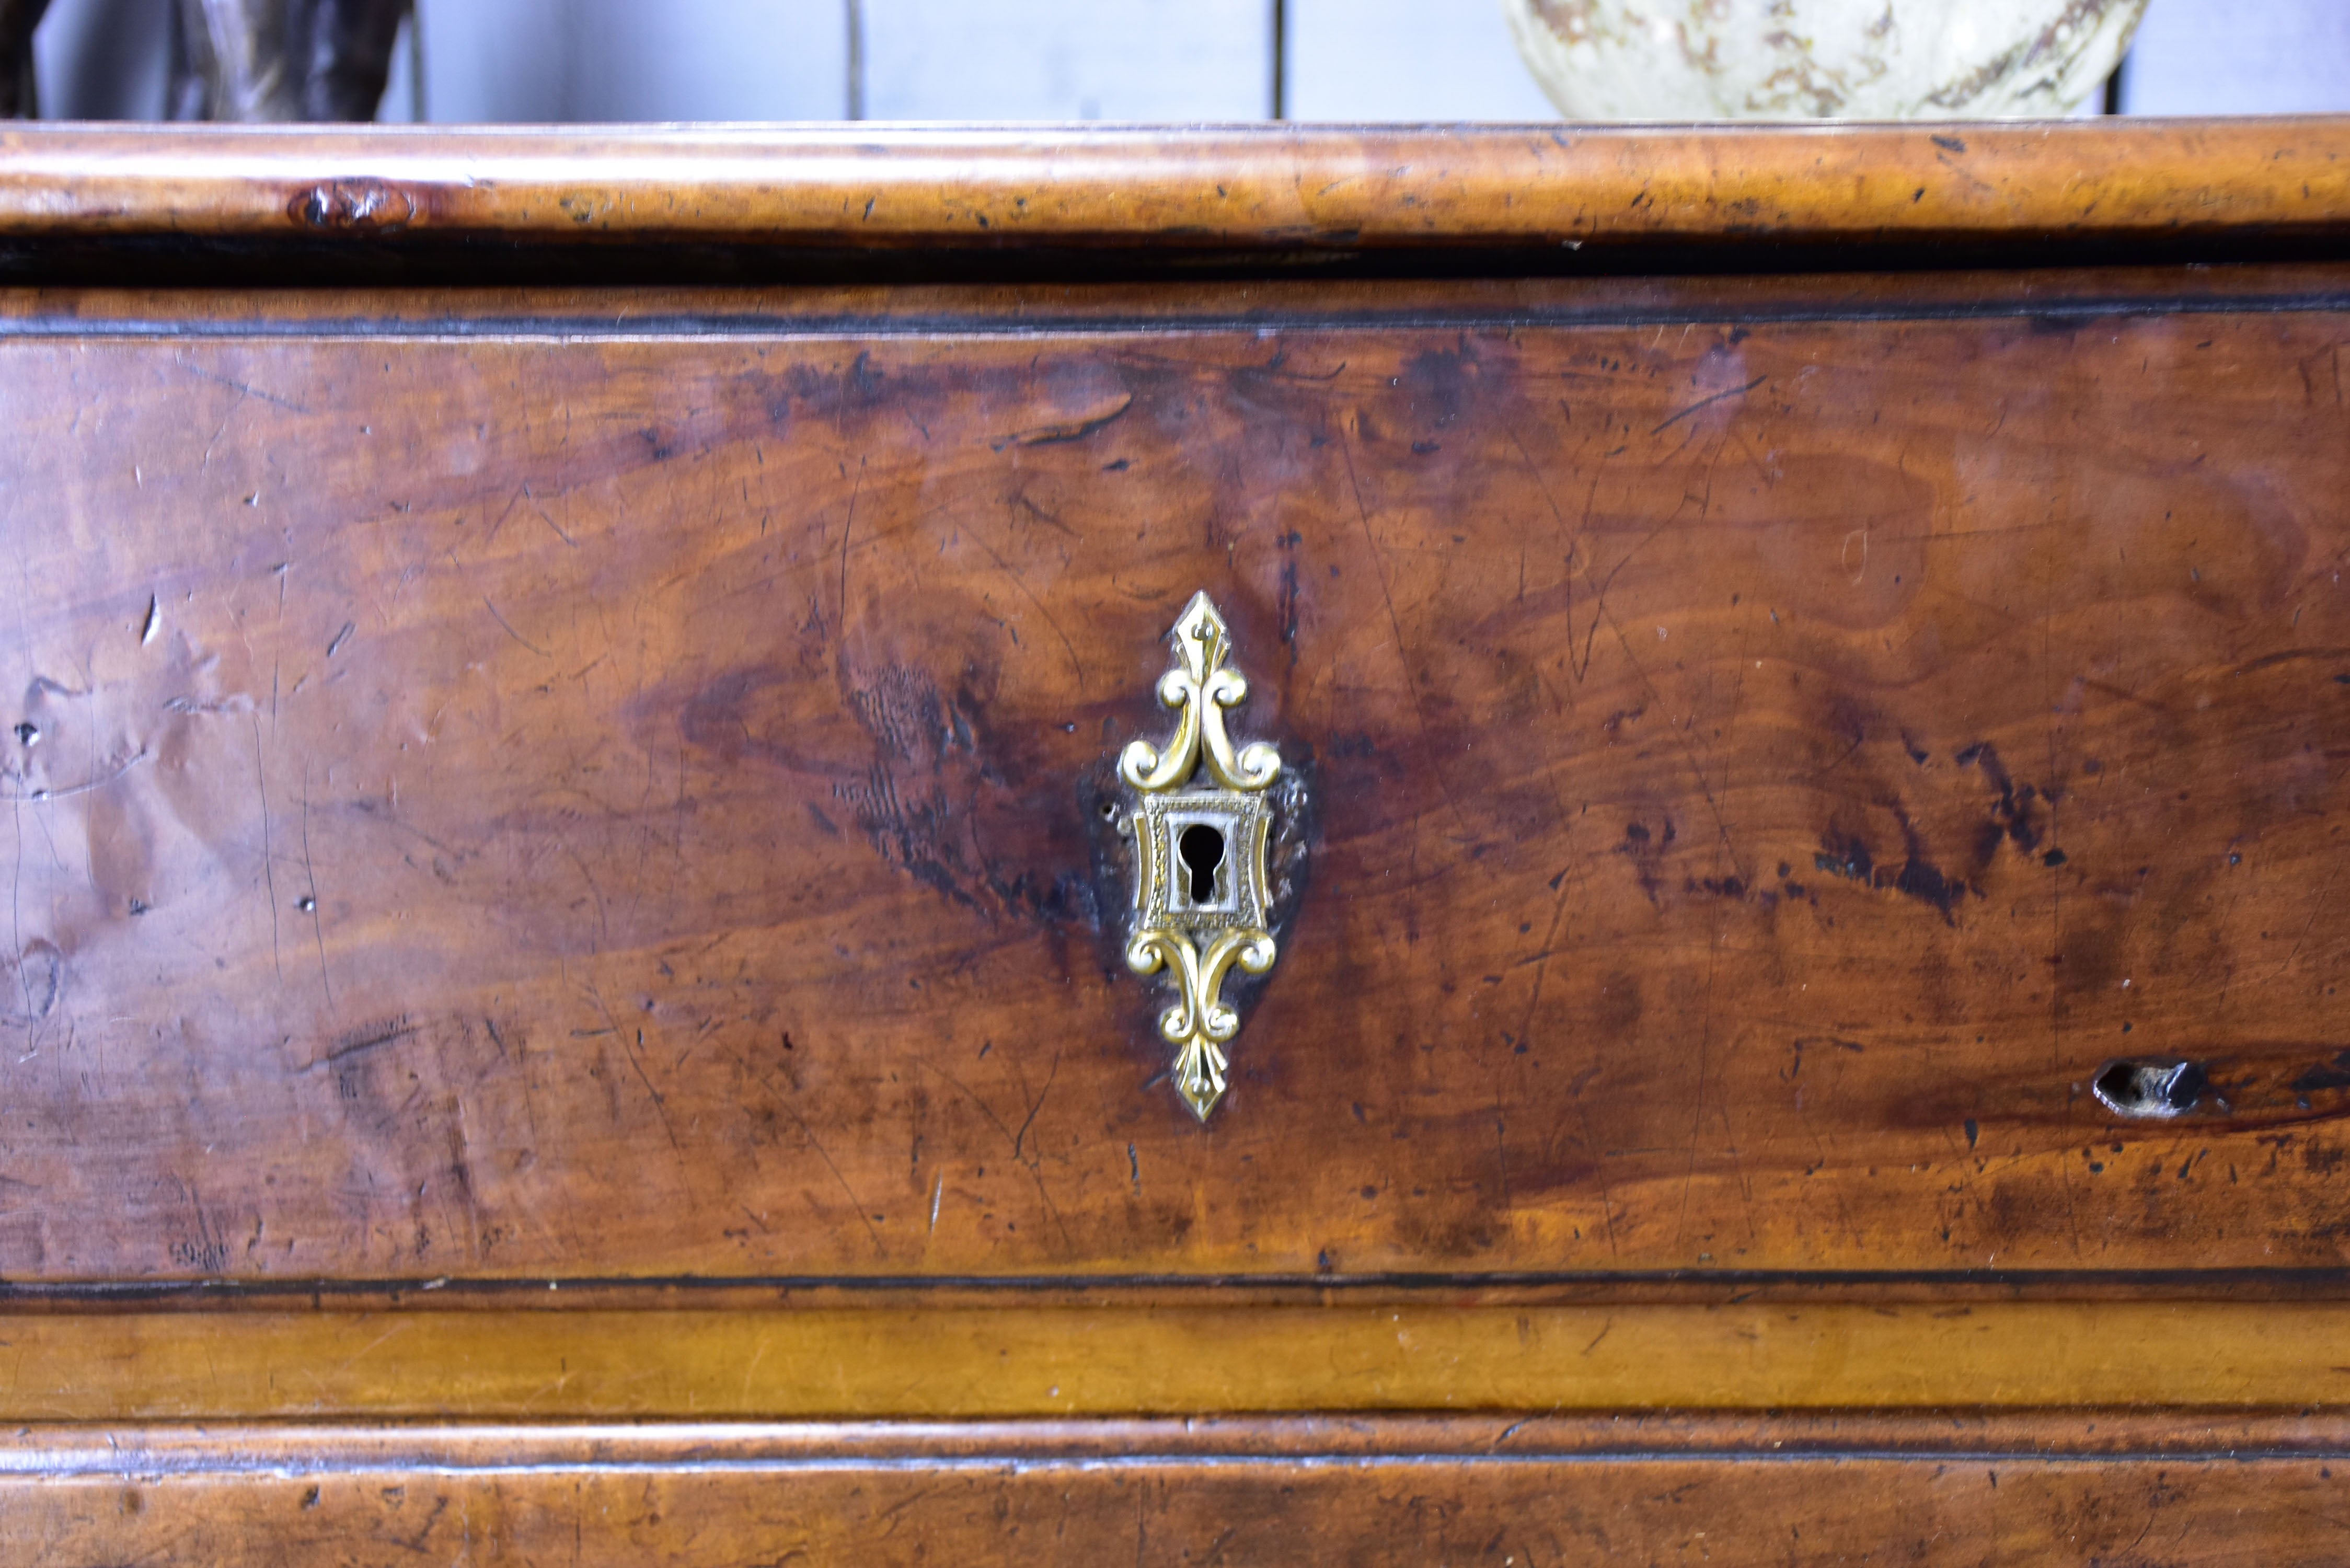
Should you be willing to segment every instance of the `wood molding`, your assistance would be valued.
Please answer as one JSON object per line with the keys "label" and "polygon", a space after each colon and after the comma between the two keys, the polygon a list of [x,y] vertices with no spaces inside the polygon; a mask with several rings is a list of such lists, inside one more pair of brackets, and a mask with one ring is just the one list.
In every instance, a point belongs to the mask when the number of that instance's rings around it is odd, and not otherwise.
{"label": "wood molding", "polygon": [[507,130],[27,127],[0,134],[0,236],[337,239],[486,235],[564,246],[623,240],[875,248],[1014,245],[1379,249],[1454,244],[1579,246],[1660,242],[1810,243],[2166,236],[2239,231],[2338,233],[2350,220],[2350,118],[2285,117],[2241,120],[1807,127],[1107,128],[846,126]]}
{"label": "wood molding", "polygon": [[605,1563],[1472,1563],[1507,1568],[1562,1562],[1701,1560],[1714,1566],[1882,1559],[1932,1565],[2028,1561],[2331,1563],[2339,1561],[2336,1469],[2347,1447],[2339,1420],[2272,1413],[2203,1418],[2082,1410],[2012,1417],[1916,1416],[1415,1418],[803,1427],[30,1428],[0,1437],[0,1512],[6,1538],[49,1562]]}
{"label": "wood molding", "polygon": [[431,1312],[32,1314],[5,1320],[0,1418],[23,1422],[255,1419],[941,1419],[1320,1411],[1918,1408],[1944,1407],[2350,1406],[2350,1309],[2321,1303],[2043,1303],[1963,1306],[1360,1307],[1104,1309]]}
{"label": "wood molding", "polygon": [[30,1423],[0,1431],[0,1478],[116,1479],[361,1474],[412,1468],[463,1474],[521,1470],[628,1471],[663,1467],[729,1468],[778,1474],[821,1469],[889,1469],[908,1462],[1135,1469],[1195,1460],[1266,1459],[1295,1464],[1453,1459],[1474,1465],[1690,1456],[1721,1459],[1884,1456],[1915,1459],[2227,1459],[2242,1461],[2350,1457],[2350,1411],[2295,1409],[2189,1410],[2108,1407],[2062,1410],[1844,1410],[1755,1413],[1735,1411],[1336,1415],[941,1421],[680,1421],[593,1423],[244,1422],[223,1425]]}
{"label": "wood molding", "polygon": [[2048,323],[2240,313],[2275,314],[2350,310],[2350,269],[2338,263],[1959,270],[1890,277],[1831,274],[1652,277],[1630,276],[1094,284],[712,286],[280,288],[228,292],[194,288],[0,287],[0,339],[247,340],[356,339],[571,342],[852,337],[862,341],[950,333],[968,337],[1215,328],[1326,332],[1369,327],[1493,330],[1736,323],[1746,325],[2024,318]]}

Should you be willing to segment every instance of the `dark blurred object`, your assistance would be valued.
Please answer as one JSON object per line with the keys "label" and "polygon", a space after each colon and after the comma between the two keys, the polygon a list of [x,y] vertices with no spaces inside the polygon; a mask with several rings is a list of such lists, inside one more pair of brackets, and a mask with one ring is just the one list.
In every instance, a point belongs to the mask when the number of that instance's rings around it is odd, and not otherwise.
{"label": "dark blurred object", "polygon": [[34,118],[38,112],[32,42],[34,33],[49,0],[0,0],[0,118]]}
{"label": "dark blurred object", "polygon": [[173,7],[171,74],[166,113],[171,119],[259,122],[373,120],[382,96],[400,23],[411,0],[180,0]]}

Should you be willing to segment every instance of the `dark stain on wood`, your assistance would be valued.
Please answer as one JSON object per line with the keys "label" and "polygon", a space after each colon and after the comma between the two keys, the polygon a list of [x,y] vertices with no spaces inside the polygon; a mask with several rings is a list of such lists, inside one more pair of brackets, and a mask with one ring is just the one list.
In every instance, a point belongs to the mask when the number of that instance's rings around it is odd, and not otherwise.
{"label": "dark stain on wood", "polygon": [[[2334,1087],[2294,1083],[2339,1052],[2330,981],[2350,940],[2333,869],[2334,654],[2350,639],[2330,573],[2338,410],[2267,391],[2341,330],[2334,312],[2129,316],[2067,339],[2004,318],[1501,328],[1113,329],[1037,336],[307,339],[259,353],[229,342],[9,343],[11,418],[38,435],[24,482],[109,522],[103,562],[36,529],[14,535],[49,595],[16,638],[27,685],[7,782],[27,835],[10,1012],[26,1046],[88,1052],[90,1082],[14,1138],[15,1171],[45,1182],[103,1135],[121,1167],[0,1236],[12,1276],[183,1275],[136,1196],[205,1160],[269,1242],[222,1259],[230,1275],[359,1277],[430,1272],[1244,1272],[1605,1268],[2328,1265],[2340,1195],[2243,1141],[2281,1125],[2330,1147]],[[1310,789],[1276,971],[1248,1002],[1235,1093],[1208,1138],[1164,1115],[1149,991],[1123,973],[1111,935],[1128,888],[1092,815],[1106,761],[1152,723],[1165,621],[1203,586],[1228,612],[1253,688],[1239,732],[1276,738]],[[2089,1084],[2123,1050],[2207,1063],[2216,1097],[2195,1114],[2221,1151],[2150,1202],[2089,1213],[2071,1151],[2104,1124]],[[285,1075],[400,1015],[399,1074]],[[187,404],[70,423],[88,398],[178,366]],[[1867,1048],[1782,1080],[1791,1014]],[[606,1216],[590,1241],[553,1220],[577,1206]],[[1078,439],[997,443],[1115,416]],[[1214,293],[1164,297],[1174,327]]]}

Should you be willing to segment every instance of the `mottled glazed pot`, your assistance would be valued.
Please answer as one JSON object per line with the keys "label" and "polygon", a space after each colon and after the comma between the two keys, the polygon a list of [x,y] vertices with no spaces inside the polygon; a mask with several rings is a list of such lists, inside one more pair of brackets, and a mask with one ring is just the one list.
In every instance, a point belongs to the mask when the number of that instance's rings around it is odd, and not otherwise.
{"label": "mottled glazed pot", "polygon": [[1547,95],[1569,119],[1643,120],[2056,117],[2077,109],[2110,74],[2126,47],[2147,0],[1502,0],[1518,46]]}

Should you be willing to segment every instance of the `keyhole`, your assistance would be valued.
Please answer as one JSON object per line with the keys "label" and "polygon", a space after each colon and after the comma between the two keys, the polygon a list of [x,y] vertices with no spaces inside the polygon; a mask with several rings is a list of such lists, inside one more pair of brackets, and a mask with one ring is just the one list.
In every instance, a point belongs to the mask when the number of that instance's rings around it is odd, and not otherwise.
{"label": "keyhole", "polygon": [[1225,847],[1223,835],[1215,827],[1202,824],[1194,824],[1185,829],[1179,841],[1179,852],[1190,872],[1190,901],[1195,906],[1210,904],[1214,897],[1214,876],[1224,857]]}
{"label": "keyhole", "polygon": [[2091,1083],[2096,1098],[2117,1115],[2136,1118],[2168,1118],[2193,1109],[2212,1086],[2205,1068],[2194,1062],[2124,1060],[2108,1063]]}

